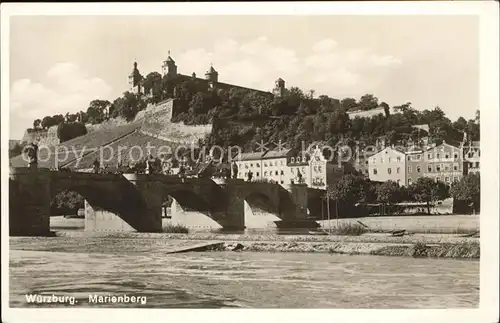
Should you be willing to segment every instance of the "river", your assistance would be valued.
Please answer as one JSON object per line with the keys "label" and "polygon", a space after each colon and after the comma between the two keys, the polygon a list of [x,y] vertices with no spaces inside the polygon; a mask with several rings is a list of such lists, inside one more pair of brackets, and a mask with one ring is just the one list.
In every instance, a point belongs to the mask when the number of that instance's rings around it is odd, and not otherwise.
{"label": "river", "polygon": [[[214,308],[227,307],[272,308],[464,308],[477,307],[479,302],[479,261],[447,259],[419,259],[400,257],[390,257],[293,253],[209,252],[165,255],[161,248],[152,244],[149,250],[134,239],[124,239],[112,249],[88,252],[84,248],[78,251],[65,249],[64,245],[49,251],[36,249],[43,239],[49,240],[54,238],[33,239],[31,249],[25,245],[16,247],[16,241],[11,239],[10,264],[10,307],[41,306],[27,303],[25,294],[61,295],[74,296],[76,300],[75,306],[92,307]],[[101,304],[89,303],[89,294],[124,295],[146,296],[146,304]],[[72,306],[61,304],[44,304],[43,306]]]}

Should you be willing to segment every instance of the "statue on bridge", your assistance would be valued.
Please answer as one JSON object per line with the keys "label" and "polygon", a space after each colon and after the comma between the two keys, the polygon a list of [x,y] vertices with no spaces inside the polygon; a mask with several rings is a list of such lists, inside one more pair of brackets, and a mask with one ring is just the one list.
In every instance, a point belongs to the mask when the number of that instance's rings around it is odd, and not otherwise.
{"label": "statue on bridge", "polygon": [[301,170],[297,169],[297,180],[298,184],[302,184],[304,182],[303,177],[303,176],[300,171]]}
{"label": "statue on bridge", "polygon": [[25,148],[26,150],[28,162],[28,167],[31,168],[36,169],[38,166],[38,152],[39,148],[37,143],[36,142],[32,142]]}
{"label": "statue on bridge", "polygon": [[252,181],[253,176],[253,172],[250,170],[248,173],[247,177],[247,181],[250,182]]}
{"label": "statue on bridge", "polygon": [[100,170],[100,163],[98,159],[96,158],[93,163],[93,172],[96,174],[98,174]]}
{"label": "statue on bridge", "polygon": [[234,160],[231,168],[232,176],[233,179],[236,179],[238,175],[238,167],[235,161]]}

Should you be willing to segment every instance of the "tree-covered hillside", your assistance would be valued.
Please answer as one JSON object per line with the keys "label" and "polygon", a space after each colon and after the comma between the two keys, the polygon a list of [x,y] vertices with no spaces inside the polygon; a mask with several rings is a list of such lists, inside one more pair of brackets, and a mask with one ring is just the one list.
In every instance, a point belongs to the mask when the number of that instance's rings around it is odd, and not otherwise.
{"label": "tree-covered hillside", "polygon": [[[164,77],[154,71],[144,78],[144,92],[149,94],[139,97],[129,92],[111,102],[103,100],[92,100],[87,110],[79,113],[45,117],[34,121],[34,127],[45,127],[63,122],[71,122],[77,120],[84,123],[99,123],[110,117],[122,117],[129,121],[149,103],[157,103],[169,97],[176,98],[176,114],[172,117],[174,122],[182,121],[189,125],[214,123],[213,131],[207,140],[208,144],[217,144],[221,146],[240,145],[250,150],[254,143],[262,141],[276,143],[280,140],[291,146],[300,147],[302,141],[306,144],[320,140],[334,146],[342,137],[351,143],[358,141],[372,145],[378,137],[384,137],[389,144],[401,144],[409,139],[416,140],[424,135],[421,130],[411,127],[418,124],[429,124],[431,139],[438,143],[444,140],[451,143],[462,141],[464,131],[470,140],[479,140],[479,110],[475,119],[467,120],[461,117],[453,123],[438,106],[422,111],[415,110],[409,102],[391,107],[371,94],[367,94],[358,99],[346,98],[339,100],[323,95],[313,97],[314,91],[310,91],[306,94],[300,88],[292,87],[280,98],[249,90],[234,88],[228,91],[221,89],[210,90],[206,83],[193,78],[178,81]],[[384,107],[386,114],[368,118],[357,118],[350,120],[346,112],[350,110],[369,110],[380,106]]]}

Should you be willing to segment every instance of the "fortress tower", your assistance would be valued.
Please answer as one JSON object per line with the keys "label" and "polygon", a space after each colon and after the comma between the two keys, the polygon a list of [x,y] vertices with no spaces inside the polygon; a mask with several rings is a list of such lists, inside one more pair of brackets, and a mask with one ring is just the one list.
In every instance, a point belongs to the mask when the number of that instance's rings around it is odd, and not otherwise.
{"label": "fortress tower", "polygon": [[218,81],[218,72],[214,69],[212,65],[211,65],[209,69],[205,74],[205,79],[213,83],[217,83]]}
{"label": "fortress tower", "polygon": [[134,62],[133,72],[129,75],[129,91],[132,93],[137,94],[135,95],[141,94],[142,88],[142,82],[143,78],[139,71],[137,67],[137,62]]}
{"label": "fortress tower", "polygon": [[285,82],[283,79],[279,78],[275,81],[275,88],[273,89],[273,93],[275,97],[283,97],[285,93]]}
{"label": "fortress tower", "polygon": [[163,76],[167,75],[171,77],[177,75],[177,67],[175,61],[171,58],[170,53],[170,51],[168,51],[168,57],[163,63],[162,68],[162,72]]}

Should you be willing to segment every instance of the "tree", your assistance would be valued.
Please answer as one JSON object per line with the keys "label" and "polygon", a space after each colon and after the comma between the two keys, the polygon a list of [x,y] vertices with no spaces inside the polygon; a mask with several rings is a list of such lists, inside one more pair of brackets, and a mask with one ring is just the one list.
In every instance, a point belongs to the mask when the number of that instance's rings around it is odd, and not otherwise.
{"label": "tree", "polygon": [[61,114],[56,115],[52,116],[52,118],[54,121],[54,125],[58,125],[63,122],[65,121],[65,119],[63,115]]}
{"label": "tree", "polygon": [[453,198],[459,201],[463,201],[473,205],[474,212],[480,208],[480,174],[469,174],[461,178],[461,180],[453,184],[450,189],[450,193]]}
{"label": "tree", "polygon": [[87,129],[83,123],[75,122],[64,122],[66,123],[61,123],[57,128],[57,135],[61,143],[83,135],[87,134]]}
{"label": "tree", "polygon": [[355,174],[348,174],[342,176],[339,180],[329,185],[326,193],[328,198],[337,200],[347,204],[353,205],[359,202],[366,202],[365,198],[367,194],[369,182],[363,176]]}
{"label": "tree", "polygon": [[374,109],[378,107],[378,98],[371,94],[364,94],[360,99],[358,103],[358,107],[362,110],[369,110]]}
{"label": "tree", "polygon": [[72,191],[63,191],[56,195],[51,203],[51,208],[55,209],[60,212],[76,211],[77,210],[84,207],[84,199],[79,193]]}
{"label": "tree", "polygon": [[35,121],[34,119],[33,125],[33,129],[37,129],[41,126],[42,120],[38,119],[36,119]]}
{"label": "tree", "polygon": [[345,110],[346,111],[357,108],[358,105],[355,99],[353,98],[345,98],[341,100],[340,104],[341,108]]}
{"label": "tree", "polygon": [[107,113],[107,109],[111,106],[111,103],[107,100],[101,100],[97,99],[92,101],[91,101],[87,110],[87,115],[89,119],[89,121],[93,124],[97,124],[103,122]]}
{"label": "tree", "polygon": [[449,196],[449,187],[441,181],[437,181],[437,182],[430,178],[426,177],[420,177],[415,183],[410,186],[410,193],[412,198],[417,201],[426,203],[428,214],[430,214],[431,203],[448,198]]}
{"label": "tree", "polygon": [[[375,190],[376,194],[377,201],[383,204],[386,204],[390,206],[395,203],[401,202],[402,198],[402,194],[400,186],[396,182],[392,181],[386,181],[379,185],[377,185]],[[389,213],[391,209],[389,206]]]}
{"label": "tree", "polygon": [[47,129],[55,125],[56,125],[56,123],[52,116],[47,116],[42,119],[41,125],[43,129]]}

